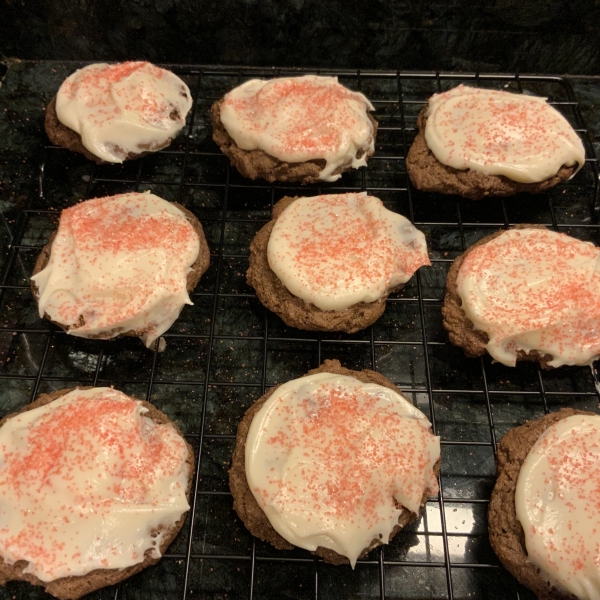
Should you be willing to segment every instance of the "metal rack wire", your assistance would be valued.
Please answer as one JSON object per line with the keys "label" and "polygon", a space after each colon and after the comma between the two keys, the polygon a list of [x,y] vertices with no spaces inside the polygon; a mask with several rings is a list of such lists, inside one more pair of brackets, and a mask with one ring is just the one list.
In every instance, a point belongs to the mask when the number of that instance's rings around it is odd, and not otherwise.
{"label": "metal rack wire", "polygon": [[[273,185],[245,180],[232,169],[211,140],[209,107],[221,95],[248,78],[305,74],[307,70],[169,66],[190,85],[196,101],[186,130],[168,150],[122,166],[96,166],[61,148],[47,146],[39,169],[38,196],[30,198],[9,231],[14,232],[0,279],[0,386],[6,391],[3,415],[25,404],[40,393],[80,384],[109,385],[151,401],[178,423],[198,453],[192,507],[183,530],[160,563],[119,586],[94,593],[89,598],[310,598],[314,599],[347,598],[532,598],[502,570],[487,541],[486,509],[494,478],[494,449],[497,440],[510,428],[564,405],[598,411],[598,393],[589,368],[567,368],[546,372],[529,363],[512,370],[487,359],[469,359],[449,343],[440,323],[445,274],[452,260],[473,242],[494,230],[519,222],[536,222],[600,244],[600,226],[597,219],[599,170],[593,147],[586,141],[587,164],[575,178],[542,195],[472,202],[414,191],[405,173],[404,158],[414,136],[417,113],[431,94],[462,83],[547,96],[585,139],[587,128],[570,78],[545,76],[337,71],[321,71],[366,94],[375,105],[379,128],[376,151],[367,168],[322,186]],[[435,432],[442,437],[441,492],[429,500],[422,519],[399,534],[391,544],[373,552],[354,569],[329,566],[304,551],[280,552],[251,537],[232,511],[226,476],[238,423],[246,408],[272,384],[299,376],[328,358],[337,358],[348,368],[374,368],[393,380],[432,421]],[[211,251],[211,265],[178,321],[165,336],[168,346],[163,354],[148,352],[136,338],[107,342],[73,338],[38,318],[28,281],[37,255],[56,225],[59,211],[79,199],[146,189],[190,208],[203,224]],[[271,207],[281,196],[365,190],[381,198],[388,207],[407,216],[426,234],[432,263],[389,300],[385,315],[373,327],[354,335],[302,332],[288,328],[260,305],[245,280],[249,242],[269,217]],[[31,598],[31,587],[10,583],[0,597]]]}

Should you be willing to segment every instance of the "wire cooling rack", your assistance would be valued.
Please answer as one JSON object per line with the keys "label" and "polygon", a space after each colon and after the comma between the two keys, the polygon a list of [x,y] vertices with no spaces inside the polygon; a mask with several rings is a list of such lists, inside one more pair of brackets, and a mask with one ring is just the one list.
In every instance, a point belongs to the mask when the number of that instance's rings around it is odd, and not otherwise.
{"label": "wire cooling rack", "polygon": [[[305,74],[310,71],[171,66],[189,85],[196,100],[185,131],[167,150],[124,165],[97,166],[63,149],[47,145],[39,169],[38,190],[8,229],[14,232],[0,279],[0,386],[5,414],[22,406],[41,393],[76,385],[109,385],[151,401],[177,422],[197,452],[192,507],[182,532],[159,564],[117,586],[91,594],[92,599],[283,598],[297,599],[394,598],[432,599],[533,598],[502,569],[487,540],[486,510],[495,477],[494,450],[497,440],[509,429],[565,405],[598,412],[598,398],[590,369],[568,367],[546,372],[529,363],[513,369],[493,363],[489,358],[471,359],[450,344],[442,327],[441,308],[446,273],[453,259],[476,240],[500,228],[517,223],[540,223],[599,245],[600,231],[594,208],[598,203],[598,165],[574,88],[569,78],[538,76],[335,71],[312,72],[338,76],[342,84],[365,93],[374,104],[379,125],[376,152],[366,169],[346,174],[337,182],[320,186],[274,185],[242,179],[211,141],[210,104],[247,78]],[[272,384],[300,376],[329,357],[352,369],[374,368],[394,381],[432,421],[435,432],[442,437],[441,493],[428,501],[422,519],[398,534],[391,544],[373,552],[355,567],[332,567],[304,551],[281,552],[251,537],[233,511],[226,477],[238,423],[246,409]],[[178,320],[166,335],[165,353],[148,352],[139,340],[127,338],[108,342],[71,337],[39,318],[28,284],[36,257],[55,227],[61,209],[83,199],[144,189],[182,204],[194,212],[202,222],[211,251],[211,265]],[[433,266],[422,269],[401,291],[389,298],[386,312],[374,326],[354,335],[303,332],[289,328],[260,305],[245,280],[249,242],[269,217],[271,206],[283,196],[364,190],[382,199],[387,207],[410,218],[426,235]],[[415,191],[407,179],[404,158],[415,134],[416,117],[429,95],[462,84],[546,96],[584,138],[588,160],[577,176],[542,195],[472,201]],[[12,582],[0,590],[0,598],[46,598],[45,592]],[[75,67],[53,65],[64,77]]]}

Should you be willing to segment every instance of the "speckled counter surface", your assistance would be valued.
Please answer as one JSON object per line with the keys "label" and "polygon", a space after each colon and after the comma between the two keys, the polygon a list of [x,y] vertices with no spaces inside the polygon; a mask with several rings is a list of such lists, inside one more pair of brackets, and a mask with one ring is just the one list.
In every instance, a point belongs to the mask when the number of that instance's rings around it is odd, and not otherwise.
{"label": "speckled counter surface", "polygon": [[[23,405],[39,393],[76,385],[109,385],[151,401],[178,423],[198,453],[194,507],[182,532],[161,563],[118,587],[91,594],[92,599],[261,598],[417,598],[532,599],[499,565],[487,541],[486,509],[494,479],[494,443],[510,428],[566,405],[597,412],[599,399],[590,368],[563,368],[545,373],[530,363],[511,369],[484,359],[469,359],[449,343],[441,324],[441,302],[446,273],[452,259],[480,237],[514,222],[541,223],[600,245],[600,227],[593,206],[598,190],[596,157],[600,154],[600,79],[536,76],[334,71],[347,86],[361,90],[373,101],[380,126],[375,155],[367,168],[316,188],[322,192],[366,190],[381,198],[388,207],[409,217],[426,233],[432,264],[389,300],[385,314],[374,326],[358,334],[317,334],[290,329],[260,305],[245,280],[249,242],[268,217],[271,205],[283,196],[303,193],[299,186],[246,181],[233,171],[211,140],[209,109],[212,102],[247,77],[287,74],[291,71],[182,66],[173,68],[191,87],[196,101],[186,129],[168,150],[125,165],[96,166],[77,155],[49,145],[43,130],[43,108],[66,76],[81,63],[9,61],[0,92],[0,417]],[[250,537],[233,512],[226,477],[238,421],[246,408],[270,385],[301,375],[327,358],[338,358],[349,368],[375,368],[396,383],[430,418],[442,440],[441,495],[428,501],[424,517],[354,569],[326,565],[303,551],[280,552]],[[39,318],[27,282],[36,257],[56,224],[59,210],[83,198],[145,189],[188,206],[202,222],[212,254],[210,268],[166,338],[166,352],[148,352],[136,338],[105,342],[71,337]],[[588,161],[577,177],[542,195],[474,202],[418,192],[409,185],[403,159],[414,135],[416,117],[428,95],[460,83],[547,96],[584,136]],[[0,599],[46,598],[44,593],[16,583],[0,589]]]}
{"label": "speckled counter surface", "polygon": [[359,2],[344,0],[295,0],[284,2],[277,0],[134,0],[87,0],[83,2],[68,0],[38,0],[28,3],[11,0],[4,3],[3,17],[0,21],[0,49],[5,55],[31,59],[140,60],[163,62],[266,66],[288,66],[342,68],[477,70],[488,72],[507,71],[600,74],[600,47],[597,42],[600,23],[600,5],[593,0],[435,0],[428,1],[372,0]]}

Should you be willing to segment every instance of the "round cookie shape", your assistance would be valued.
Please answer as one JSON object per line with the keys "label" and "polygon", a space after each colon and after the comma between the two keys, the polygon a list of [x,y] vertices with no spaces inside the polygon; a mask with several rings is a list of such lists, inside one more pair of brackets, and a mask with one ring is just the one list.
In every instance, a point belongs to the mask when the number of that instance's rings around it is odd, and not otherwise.
{"label": "round cookie shape", "polygon": [[267,251],[269,266],[291,293],[322,310],[343,310],[361,302],[374,302],[397,286],[406,282],[421,265],[430,264],[427,254],[425,238],[405,217],[387,210],[380,200],[365,193],[296,198],[277,219],[270,236]]}
{"label": "round cookie shape", "polygon": [[597,560],[600,543],[600,500],[597,495],[600,484],[600,415],[573,415],[554,424],[543,433],[530,451],[521,467],[515,493],[516,515],[524,530],[525,544],[529,558],[538,567],[545,578],[581,599],[591,600],[600,596],[600,583]]}
{"label": "round cookie shape", "polygon": [[418,117],[419,132],[407,156],[407,170],[412,182],[417,189],[458,195],[475,200],[488,196],[509,196],[520,192],[539,193],[573,176],[584,165],[585,153],[582,142],[563,116],[542,98],[505,92],[466,87],[461,85],[447,92],[434,95]]}
{"label": "round cookie shape", "polygon": [[429,100],[425,133],[427,145],[441,163],[459,170],[472,169],[485,174],[503,175],[514,181],[525,183],[538,183],[555,174],[561,166],[583,166],[585,154],[582,142],[564,117],[543,98],[500,91],[473,88],[460,85],[450,91],[435,95]]}
{"label": "round cookie shape", "polygon": [[182,80],[171,72],[146,62],[128,62],[117,64],[92,64],[73,73],[64,81],[55,97],[47,108],[45,125],[48,136],[52,142],[83,154],[89,159],[101,163],[121,163],[125,160],[133,159],[168,146],[184,126],[192,101],[190,90]]}
{"label": "round cookie shape", "polygon": [[[566,408],[533,421],[528,421],[523,425],[510,430],[499,442],[496,456],[497,478],[491,497],[488,514],[489,534],[492,547],[506,569],[521,583],[530,589],[542,600],[577,600],[576,596],[565,589],[557,587],[557,583],[551,581],[541,573],[532,556],[528,554],[524,529],[517,517],[515,501],[515,494],[523,464],[538,441],[548,429],[573,416],[589,416],[598,419],[593,413]],[[588,535],[595,535],[589,530]]]}
{"label": "round cookie shape", "polygon": [[424,236],[405,218],[385,209],[380,200],[362,193],[299,198],[284,197],[273,208],[273,219],[258,232],[251,245],[247,281],[255,290],[260,301],[270,310],[280,316],[287,325],[307,330],[356,332],[369,326],[382,315],[388,294],[402,287],[420,266],[430,264]]}
{"label": "round cookie shape", "polygon": [[391,382],[375,372],[365,370],[360,372],[346,370],[336,361],[326,361],[323,365],[305,376],[268,392],[248,410],[238,429],[237,443],[230,472],[230,486],[234,499],[234,508],[251,533],[283,550],[296,545],[311,550],[332,564],[353,564],[376,546],[389,541],[404,526],[417,518],[429,495],[437,493],[437,477],[439,466],[439,439],[432,434],[428,420],[403,397]]}
{"label": "round cookie shape", "polygon": [[550,231],[541,226],[520,225],[508,231],[498,232],[480,240],[454,261],[448,274],[443,310],[444,324],[452,343],[464,349],[468,356],[480,356],[487,352],[496,360],[508,366],[514,366],[517,360],[538,360],[543,368],[553,368],[563,365],[589,365],[600,355],[600,337],[597,332],[600,315],[597,299],[600,288],[600,250],[592,244]]}
{"label": "round cookie shape", "polygon": [[0,469],[0,504],[5,518],[0,529],[0,585],[14,579],[45,587],[47,592],[61,599],[77,599],[99,588],[115,584],[157,562],[182,527],[189,504],[194,465],[194,453],[177,428],[164,414],[151,405],[127,396],[111,388],[87,388],[83,387],[43,394],[33,403],[0,421],[0,440],[5,451]]}
{"label": "round cookie shape", "polygon": [[166,201],[149,193],[130,193],[86,201],[64,210],[57,230],[37,260],[31,282],[41,317],[46,317],[74,336],[107,339],[122,335],[139,336],[149,348],[176,320],[184,304],[191,304],[189,294],[209,265],[209,252],[201,225],[194,215],[181,206]]}
{"label": "round cookie shape", "polygon": [[298,181],[305,183],[336,180],[348,169],[364,166],[373,154],[377,123],[368,113],[375,109],[363,94],[349,90],[337,82],[337,77],[306,76],[265,80],[250,80],[228,93],[212,107],[213,138],[242,175],[252,179],[263,178],[269,181]]}

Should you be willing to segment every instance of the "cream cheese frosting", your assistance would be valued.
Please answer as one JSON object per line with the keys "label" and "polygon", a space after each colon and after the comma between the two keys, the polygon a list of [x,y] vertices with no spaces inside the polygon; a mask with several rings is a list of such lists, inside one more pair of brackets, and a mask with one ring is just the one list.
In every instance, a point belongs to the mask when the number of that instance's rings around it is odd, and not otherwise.
{"label": "cream cheese frosting", "polygon": [[525,183],[540,182],[556,174],[562,166],[572,166],[577,163],[578,170],[584,165],[585,152],[582,142],[564,117],[541,97],[460,86],[440,94],[434,94],[429,101],[424,137],[428,147],[442,164],[461,170],[469,169],[489,175],[503,175],[514,181]]}
{"label": "cream cheese frosting", "polygon": [[375,302],[396,286],[407,281],[419,267],[430,264],[424,235],[413,226],[408,219],[385,208],[381,200],[363,193],[348,193],[299,198],[287,207],[277,219],[268,242],[267,255],[270,268],[292,294],[324,310],[342,310],[360,302]]}
{"label": "cream cheese frosting", "polygon": [[246,441],[245,465],[248,484],[257,502],[276,531],[293,545],[310,550],[325,546],[347,557],[353,567],[359,555],[376,539],[386,544],[404,508],[418,515],[424,493],[436,494],[439,489],[433,468],[440,455],[440,439],[431,433],[431,425],[425,416],[400,394],[380,385],[363,383],[352,377],[322,373],[290,381],[277,388],[253,418]]}
{"label": "cream cheese frosting", "polygon": [[339,168],[367,166],[367,154],[374,152],[374,127],[366,112],[375,109],[363,94],[351,91],[338,83],[337,77],[308,76],[262,80],[250,80],[226,94],[220,110],[221,122],[238,147],[247,151],[259,149],[280,160],[295,163],[324,158],[326,165],[318,177],[326,181],[335,181],[342,175],[334,172]]}
{"label": "cream cheese frosting", "polygon": [[462,301],[462,309],[475,328],[489,334],[487,349],[493,358],[508,366],[515,366],[517,350],[532,351],[552,355],[551,366],[591,364],[600,354],[600,249],[588,242],[584,242],[559,233],[543,229],[512,229],[486,243],[471,249],[465,257],[457,276],[457,291]]}
{"label": "cream cheese frosting", "polygon": [[541,570],[541,575],[558,589],[565,590],[582,600],[600,600],[600,416],[573,415],[555,423],[542,434],[526,457],[519,474],[515,495],[516,514],[524,530],[528,559]]}
{"label": "cream cheese frosting", "polygon": [[76,71],[65,80],[59,89],[56,100],[56,111],[59,121],[80,135],[83,145],[94,155],[109,163],[122,163],[129,155],[158,150],[168,145],[185,125],[187,115],[192,105],[191,93],[187,85],[175,74],[146,62],[127,62],[119,64],[93,64]]}
{"label": "cream cheese frosting", "polygon": [[188,450],[185,442],[171,424],[160,425],[143,415],[148,411],[141,403],[111,388],[94,388],[86,390],[77,389],[48,404],[12,417],[0,429],[0,556],[10,564],[23,560],[29,561],[24,571],[46,582],[62,577],[84,575],[95,569],[121,569],[143,561],[145,552],[149,550],[159,558],[161,537],[189,509],[186,494],[189,475]]}
{"label": "cream cheese frosting", "polygon": [[187,275],[200,252],[198,235],[183,213],[174,205],[150,193],[130,193],[86,201],[63,210],[47,266],[31,278],[39,290],[38,304],[40,317],[47,315],[51,320],[68,327],[68,334],[83,337],[111,338],[128,331],[137,331],[148,347],[174,323],[184,304],[191,304],[187,289]]}

